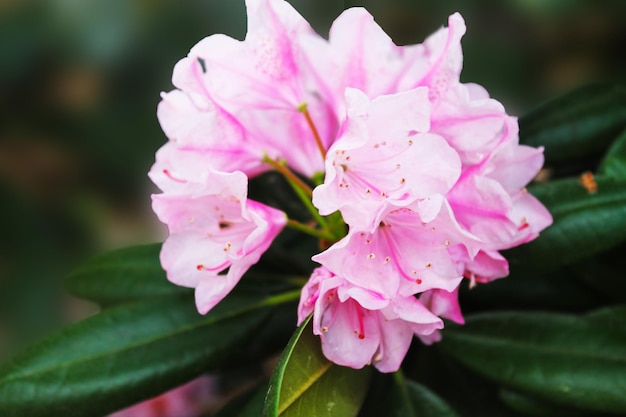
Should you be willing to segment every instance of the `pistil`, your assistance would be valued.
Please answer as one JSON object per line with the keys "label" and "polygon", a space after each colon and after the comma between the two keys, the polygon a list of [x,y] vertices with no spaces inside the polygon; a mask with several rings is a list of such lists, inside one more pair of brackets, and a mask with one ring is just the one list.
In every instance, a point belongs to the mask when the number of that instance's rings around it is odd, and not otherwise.
{"label": "pistil", "polygon": [[299,111],[303,114],[311,130],[317,145],[324,161],[326,160],[326,152],[325,148],[318,131],[316,127],[308,110],[306,103],[302,103],[298,108],[298,112]]}

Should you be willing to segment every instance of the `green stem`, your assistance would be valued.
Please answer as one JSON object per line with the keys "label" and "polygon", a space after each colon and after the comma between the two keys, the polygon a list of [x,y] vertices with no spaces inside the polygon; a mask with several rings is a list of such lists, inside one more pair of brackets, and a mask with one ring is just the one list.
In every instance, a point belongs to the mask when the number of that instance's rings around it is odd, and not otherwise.
{"label": "green stem", "polygon": [[309,198],[312,196],[312,189],[292,172],[284,165],[272,159],[265,155],[262,161],[271,166],[283,175],[287,179],[294,189],[297,188],[304,192]]}
{"label": "green stem", "polygon": [[318,238],[329,240],[334,240],[334,236],[326,231],[324,230],[320,230],[294,220],[288,219],[287,226],[293,229],[298,230]]}
{"label": "green stem", "polygon": [[265,155],[263,161],[274,168],[284,176],[292,188],[296,193],[312,216],[322,229],[329,231],[328,224],[324,218],[320,215],[318,211],[313,205],[311,200],[312,194],[311,188],[299,178],[285,166]]}
{"label": "green stem", "polygon": [[300,300],[301,291],[299,288],[298,290],[294,290],[274,295],[267,298],[262,302],[262,305],[267,306],[274,306],[290,302],[296,300]]}
{"label": "green stem", "polygon": [[411,402],[405,378],[401,369],[393,373],[394,382],[395,382],[399,390],[404,403],[407,409],[404,411],[410,412],[410,415],[414,415],[415,411]]}

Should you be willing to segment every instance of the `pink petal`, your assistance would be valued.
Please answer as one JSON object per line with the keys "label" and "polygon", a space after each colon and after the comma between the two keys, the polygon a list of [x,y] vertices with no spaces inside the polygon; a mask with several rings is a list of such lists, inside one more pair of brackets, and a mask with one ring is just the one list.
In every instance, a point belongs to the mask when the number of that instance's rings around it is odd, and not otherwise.
{"label": "pink petal", "polygon": [[434,289],[423,293],[420,297],[420,300],[434,315],[449,319],[459,324],[464,324],[464,318],[462,314],[458,300],[458,287],[451,292],[439,289]]}
{"label": "pink petal", "polygon": [[456,181],[460,173],[460,162],[457,155],[441,137],[419,132],[428,129],[429,104],[423,89],[417,89],[391,96],[380,97],[370,103],[364,93],[350,88],[346,93],[348,117],[335,144],[330,148],[327,157],[325,182],[314,190],[313,202],[323,216],[339,209],[348,225],[363,228],[368,227],[384,208],[385,204],[406,205],[419,198],[434,194],[445,194]]}

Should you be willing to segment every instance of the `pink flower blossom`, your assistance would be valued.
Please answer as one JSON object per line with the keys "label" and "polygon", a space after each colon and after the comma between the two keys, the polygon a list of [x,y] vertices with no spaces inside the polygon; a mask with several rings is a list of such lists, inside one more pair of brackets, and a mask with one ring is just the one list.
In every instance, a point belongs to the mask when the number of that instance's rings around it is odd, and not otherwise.
{"label": "pink flower blossom", "polygon": [[445,138],[449,145],[455,149],[464,163],[477,163],[498,143],[498,135],[504,123],[505,111],[500,103],[490,98],[485,89],[475,84],[463,84],[459,81],[463,59],[460,41],[466,30],[463,18],[457,13],[450,16],[448,26],[437,31],[422,44],[403,46],[397,46],[375,22],[372,16],[363,8],[352,8],[343,12],[331,26],[329,41],[310,35],[302,35],[302,47],[311,66],[320,74],[334,74],[327,79],[335,101],[333,105],[339,115],[344,113],[343,91],[348,87],[358,88],[371,98],[405,91],[420,87],[428,87],[428,97],[432,107],[429,131]]}
{"label": "pink flower blossom", "polygon": [[466,268],[471,279],[480,282],[485,282],[508,275],[508,263],[497,251],[507,249],[529,241],[537,237],[540,231],[552,223],[552,216],[539,201],[527,192],[524,187],[536,174],[544,163],[542,150],[519,145],[517,123],[514,118],[508,117],[499,144],[481,163],[465,168],[459,180],[447,197],[458,221],[469,232],[481,239],[484,243],[479,254],[474,258],[466,259]]}
{"label": "pink flower blossom", "polygon": [[346,89],[347,116],[336,141],[329,150],[326,162],[326,175],[324,183],[314,190],[313,202],[324,216],[339,209],[348,225],[363,228],[368,227],[375,221],[387,204],[403,206],[430,195],[447,193],[460,176],[460,162],[456,153],[441,137],[427,133],[430,127],[430,107],[427,88],[418,88],[406,92],[388,96],[381,96],[370,102],[365,94],[355,89]]}
{"label": "pink flower blossom", "polygon": [[[192,121],[185,124],[197,132],[211,124],[222,124],[216,132],[206,131],[207,135],[191,135],[201,142],[207,142],[222,149],[221,159],[229,159],[225,163],[237,164],[236,152],[248,147],[251,155],[267,155],[274,159],[285,159],[290,167],[303,174],[310,176],[322,170],[323,160],[319,155],[318,146],[303,111],[305,107],[314,122],[324,148],[328,147],[335,136],[338,126],[338,117],[331,106],[331,100],[324,79],[314,72],[304,58],[297,39],[304,34],[314,35],[312,28],[288,3],[280,0],[247,0],[248,31],[244,42],[222,35],[212,35],[202,40],[192,48],[188,56],[177,64],[173,79],[174,85],[187,95],[186,103],[178,105],[176,121],[187,117]],[[162,123],[169,126],[168,110],[163,109]],[[245,140],[232,147],[238,141],[228,135],[243,135]],[[252,173],[263,168],[259,157]],[[164,100],[167,106],[172,100],[166,95]],[[231,121],[236,121],[237,129],[231,126]],[[219,136],[226,139],[224,144],[220,143]]]}
{"label": "pink flower blossom", "polygon": [[451,210],[443,197],[432,197],[415,203],[408,207],[389,208],[382,217],[378,226],[369,231],[354,229],[343,239],[322,253],[315,255],[313,259],[353,284],[382,294],[389,299],[398,295],[407,296],[433,289],[444,289],[452,292],[462,280],[463,272],[458,267],[450,249],[455,248],[472,258],[480,248],[480,240],[463,230],[455,220]]}
{"label": "pink flower blossom", "polygon": [[321,337],[323,354],[330,360],[340,365],[358,368],[371,364],[383,372],[393,372],[399,369],[414,335],[429,335],[443,327],[442,321],[428,310],[418,299],[412,296],[405,297],[397,296],[391,299],[385,298],[382,294],[355,286],[325,268],[321,267],[315,270],[309,281],[303,289],[298,312],[300,323],[313,311],[313,332]]}
{"label": "pink flower blossom", "polygon": [[257,262],[286,223],[286,217],[282,212],[247,198],[247,179],[242,172],[228,173],[207,171],[201,183],[187,183],[185,191],[177,194],[161,194],[153,196],[153,209],[161,221],[167,225],[170,233],[162,248],[161,263],[169,280],[176,284],[195,288],[196,306],[202,315],[207,312],[226,296],[250,267]]}
{"label": "pink flower blossom", "polygon": [[[195,92],[184,92],[180,90],[175,90],[168,93],[162,93],[162,100],[159,104],[157,114],[161,127],[171,142],[161,150],[161,157],[166,153],[192,154],[194,158],[202,160],[203,166],[227,172],[239,170],[250,176],[257,174],[265,169],[261,164],[263,156],[263,150],[251,142],[243,126],[231,115],[221,108],[205,95]],[[166,156],[174,163],[181,160],[175,156]],[[183,170],[187,161],[180,164]],[[199,78],[199,73],[190,75]]]}
{"label": "pink flower blossom", "polygon": [[[517,121],[481,86],[459,82],[463,61],[461,41],[467,27],[458,12],[449,17],[448,24],[417,45],[397,46],[364,9],[348,9],[332,25],[329,40],[323,40],[287,2],[280,0],[247,0],[248,33],[242,42],[220,34],[204,38],[176,66],[172,80],[177,89],[163,94],[157,115],[169,142],[159,150],[150,177],[164,193],[153,197],[154,210],[171,232],[163,246],[161,261],[171,282],[195,288],[197,308],[204,314],[223,298],[261,256],[288,221],[283,212],[247,198],[247,178],[271,169],[267,162],[283,160],[288,168],[310,179],[325,169],[324,182],[313,190],[312,203],[323,217],[338,211],[345,222],[328,229],[321,219],[317,225],[299,224],[299,228],[318,236],[334,236],[328,249],[312,257],[320,264],[304,287],[298,312],[300,323],[312,312],[314,332],[321,336],[324,355],[338,364],[359,368],[371,363],[383,372],[397,371],[415,334],[426,344],[440,340],[441,317],[464,323],[458,300],[458,289],[463,277],[482,283],[508,275],[508,261],[498,252],[534,239],[552,220],[548,211],[524,189],[543,165],[543,150],[519,145]],[[350,228],[347,236],[335,236],[346,225]],[[311,193],[306,184],[299,191]]]}

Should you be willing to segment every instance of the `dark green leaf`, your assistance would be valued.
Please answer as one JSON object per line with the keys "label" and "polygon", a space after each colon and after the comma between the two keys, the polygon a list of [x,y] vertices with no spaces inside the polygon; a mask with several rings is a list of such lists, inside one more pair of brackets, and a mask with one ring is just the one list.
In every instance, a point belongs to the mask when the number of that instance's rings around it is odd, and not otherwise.
{"label": "dark green leaf", "polygon": [[626,302],[626,280],[624,280],[624,276],[621,257],[626,249],[626,245],[622,244],[606,252],[604,252],[590,259],[568,265],[567,269],[570,271],[570,276],[576,279],[571,280],[578,283],[587,287],[587,292],[601,295],[605,301],[612,302]]}
{"label": "dark green leaf", "polygon": [[626,303],[621,305],[607,307],[602,309],[596,310],[586,315],[585,318],[590,321],[596,321],[604,326],[610,326],[615,327],[626,328]]}
{"label": "dark green leaf", "polygon": [[520,118],[520,143],[536,147],[544,146],[547,165],[557,165],[576,160],[587,160],[591,157],[601,155],[615,137],[626,128],[626,87],[617,85],[594,84],[573,91],[539,106],[526,115]]}
{"label": "dark green leaf", "polygon": [[75,296],[97,302],[102,305],[108,305],[126,301],[145,299],[147,297],[154,297],[190,293],[190,289],[174,285],[168,281],[159,261],[160,243],[121,249],[104,254],[88,262],[77,269],[67,278],[66,285],[70,292]]}
{"label": "dark green leaf", "polygon": [[528,313],[501,313],[477,315],[468,319],[464,327],[452,326],[446,329],[440,347],[472,369],[511,388],[548,401],[584,409],[611,412],[626,412],[626,398],[623,394],[626,381],[626,327],[618,328],[595,321],[568,315]]}
{"label": "dark green leaf", "polygon": [[112,308],[70,327],[28,350],[0,369],[0,416],[11,417],[62,416],[66,417],[103,415],[164,391],[189,380],[202,373],[218,367],[244,344],[267,317],[267,299],[232,295],[228,297],[206,316],[198,315],[191,297],[173,297],[132,304],[126,304]]}
{"label": "dark green leaf", "polygon": [[389,403],[390,408],[397,407],[401,404],[406,404],[406,406],[400,406],[393,415],[400,417],[458,417],[457,413],[446,403],[434,393],[424,386],[414,381],[406,380],[403,385],[402,382],[396,382],[395,391],[395,397]]}
{"label": "dark green leaf", "polygon": [[[520,417],[501,403],[498,399],[499,386],[494,382],[468,369],[441,349],[438,343],[431,346],[425,346],[414,342],[403,364],[403,370],[409,379],[417,381],[430,389],[447,402],[462,417],[486,416],[493,417]],[[370,416],[379,417],[381,413]]]}
{"label": "dark green leaf", "polygon": [[626,129],[615,141],[604,157],[602,162],[598,168],[598,173],[617,178],[617,179],[626,180]]}
{"label": "dark green leaf", "polygon": [[219,411],[215,417],[257,417],[262,414],[267,385],[265,383],[253,390],[235,398],[224,408]]}
{"label": "dark green leaf", "polygon": [[508,389],[502,389],[500,392],[500,399],[508,406],[512,409],[522,414],[531,416],[544,417],[574,417],[582,415],[580,411],[565,406],[561,404],[556,404],[548,402],[544,400],[539,400],[533,397]]}
{"label": "dark green leaf", "polygon": [[341,417],[356,416],[363,401],[369,383],[371,369],[356,370],[335,365],[323,356],[320,345],[320,339],[312,333],[311,325],[308,320],[296,330],[276,365],[270,381],[263,413],[264,417],[304,417],[313,416],[322,417],[326,416]]}
{"label": "dark green leaf", "polygon": [[554,224],[543,231],[536,240],[507,252],[505,256],[514,264],[518,264],[521,268],[528,267],[544,268],[574,262],[611,248],[626,240],[626,183],[605,177],[599,177],[595,179],[598,186],[596,193],[590,193],[575,179],[557,180],[532,187],[529,191],[543,202],[554,217]]}
{"label": "dark green leaf", "polygon": [[425,386],[414,381],[406,380],[401,370],[393,374],[377,374],[371,386],[359,417],[378,417],[382,416],[391,417],[458,417],[457,413],[441,398]]}
{"label": "dark green leaf", "polygon": [[572,278],[572,273],[568,267],[560,267],[551,269],[530,271],[511,267],[511,273],[508,277],[491,282],[487,285],[478,285],[470,289],[469,283],[463,283],[460,289],[460,297],[464,312],[511,309],[563,311],[581,312],[604,305],[605,299],[595,291],[591,291],[586,285],[577,280]]}

